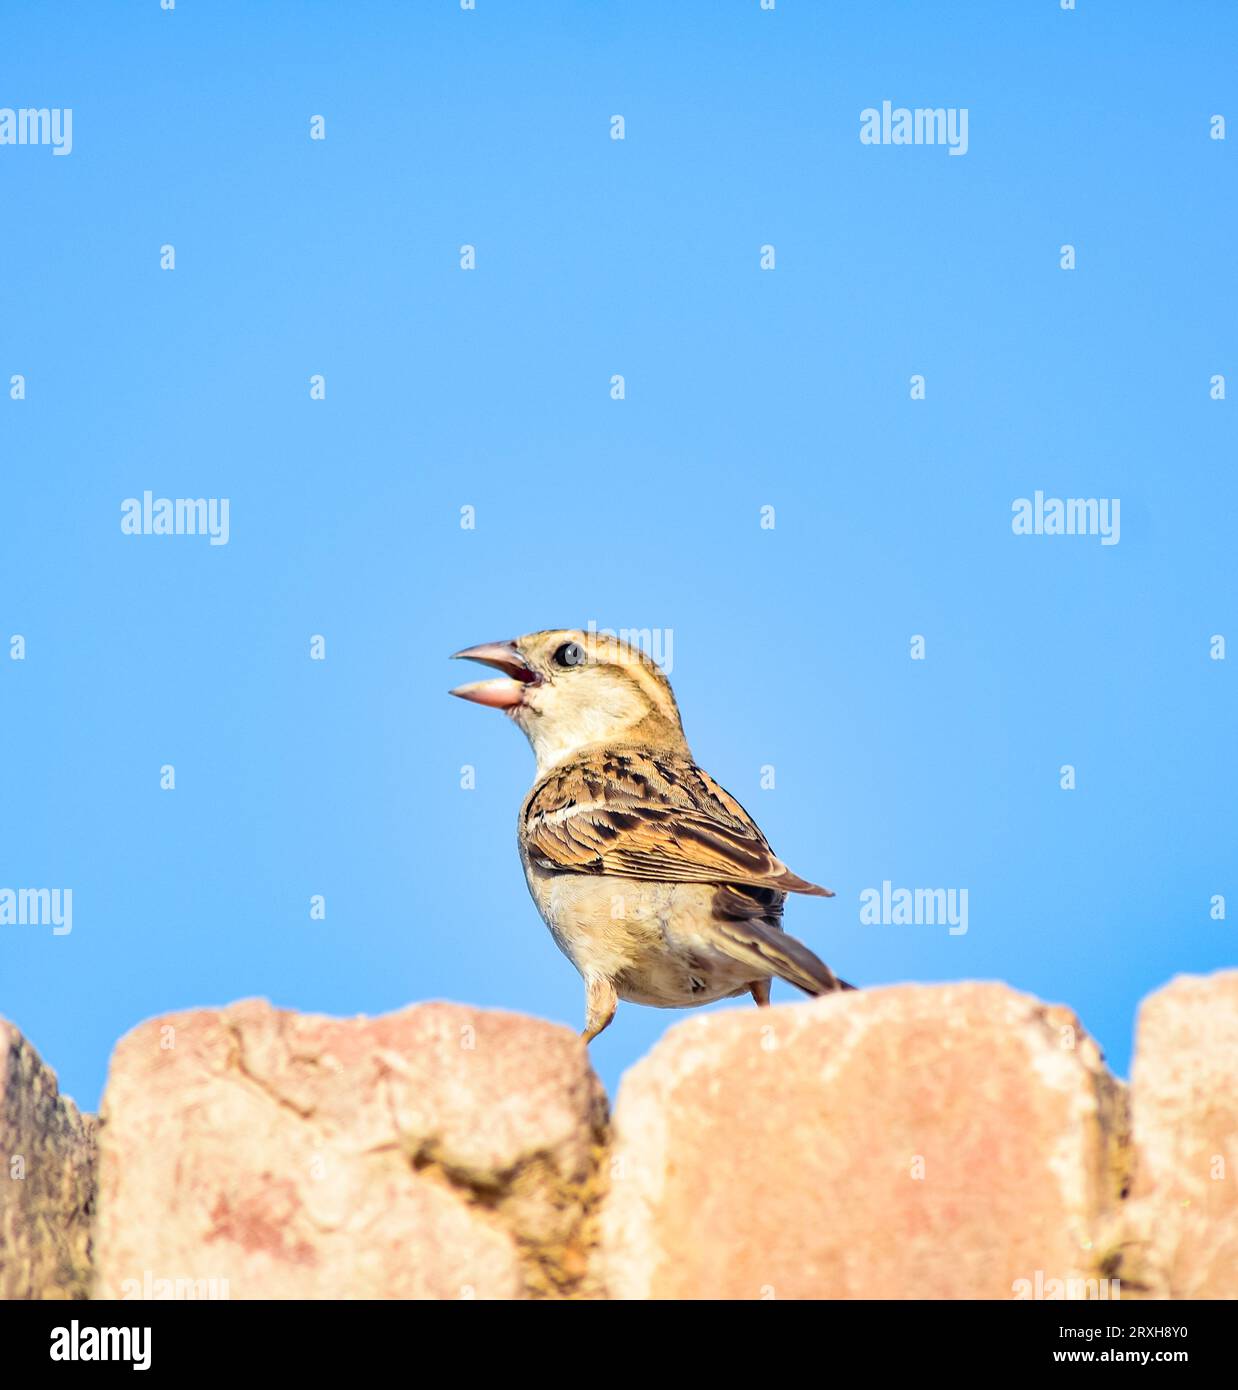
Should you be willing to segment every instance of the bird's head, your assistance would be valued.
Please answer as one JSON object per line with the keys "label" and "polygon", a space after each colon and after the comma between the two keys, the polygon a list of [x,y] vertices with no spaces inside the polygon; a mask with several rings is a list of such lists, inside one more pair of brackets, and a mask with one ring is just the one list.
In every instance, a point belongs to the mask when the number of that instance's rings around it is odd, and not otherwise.
{"label": "bird's head", "polygon": [[666,676],[655,663],[635,646],[603,633],[566,629],[535,632],[510,641],[482,644],[455,653],[454,657],[474,660],[502,671],[504,676],[456,687],[450,693],[461,698],[504,710],[526,733],[542,771],[581,749],[601,743],[623,742],[686,752],[686,744],[675,699]]}

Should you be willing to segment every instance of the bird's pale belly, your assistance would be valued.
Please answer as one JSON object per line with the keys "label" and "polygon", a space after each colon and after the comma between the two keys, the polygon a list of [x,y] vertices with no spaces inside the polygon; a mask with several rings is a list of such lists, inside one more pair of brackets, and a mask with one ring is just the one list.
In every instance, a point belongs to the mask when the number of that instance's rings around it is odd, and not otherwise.
{"label": "bird's pale belly", "polygon": [[661,1007],[684,1007],[745,993],[758,977],[750,967],[724,954],[710,944],[707,931],[716,887],[709,885],[648,882],[614,877],[551,873],[526,864],[526,875],[531,893],[557,944],[586,980],[595,976],[611,980],[621,1000]]}

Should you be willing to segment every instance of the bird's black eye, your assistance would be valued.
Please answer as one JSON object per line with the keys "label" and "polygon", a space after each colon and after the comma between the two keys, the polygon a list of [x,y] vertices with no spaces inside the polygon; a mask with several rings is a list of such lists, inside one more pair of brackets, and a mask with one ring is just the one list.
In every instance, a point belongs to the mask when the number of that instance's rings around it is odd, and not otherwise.
{"label": "bird's black eye", "polygon": [[578,643],[569,642],[561,645],[554,653],[552,659],[557,666],[567,668],[581,666],[585,663],[586,657],[584,650]]}

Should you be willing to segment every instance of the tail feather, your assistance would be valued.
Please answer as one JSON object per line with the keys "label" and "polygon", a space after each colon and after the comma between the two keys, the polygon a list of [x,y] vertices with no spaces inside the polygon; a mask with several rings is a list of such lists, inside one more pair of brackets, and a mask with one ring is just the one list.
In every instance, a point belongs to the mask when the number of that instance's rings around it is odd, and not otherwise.
{"label": "tail feather", "polygon": [[764,973],[772,973],[810,995],[816,996],[854,987],[839,980],[830,968],[806,946],[780,929],[755,920],[715,920],[716,939],[719,948],[736,960],[752,964]]}

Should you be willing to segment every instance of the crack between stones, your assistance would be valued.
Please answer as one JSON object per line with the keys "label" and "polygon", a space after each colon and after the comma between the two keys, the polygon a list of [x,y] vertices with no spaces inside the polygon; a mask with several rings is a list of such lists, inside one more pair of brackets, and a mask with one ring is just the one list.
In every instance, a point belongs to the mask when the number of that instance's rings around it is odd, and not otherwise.
{"label": "crack between stones", "polygon": [[[1129,1291],[1135,1298],[1154,1297],[1155,1289],[1144,1255],[1145,1241],[1133,1223],[1130,1196],[1133,1189],[1136,1152],[1133,1136],[1129,1087],[1109,1071],[1100,1047],[1076,1019],[1077,1042],[1094,1050],[1094,1060],[1082,1054],[1079,1059],[1088,1076],[1096,1104],[1094,1120],[1099,1136],[1100,1162],[1091,1176],[1100,1207],[1090,1263],[1096,1279],[1120,1279],[1123,1296]],[[1052,1017],[1053,1005],[1040,1005],[1035,1016],[1053,1046],[1060,1046],[1060,1032]]]}
{"label": "crack between stones", "polygon": [[[539,1149],[522,1155],[516,1162],[490,1174],[450,1160],[435,1137],[416,1138],[401,1130],[389,1088],[385,1098],[396,1140],[369,1152],[388,1152],[396,1147],[403,1153],[413,1174],[444,1186],[481,1219],[507,1235],[515,1245],[521,1269],[523,1298],[534,1300],[596,1300],[606,1297],[591,1272],[590,1254],[597,1244],[599,1207],[605,1192],[605,1158],[609,1145],[609,1126],[605,1096],[597,1096],[591,1121],[592,1139],[585,1172],[581,1179],[564,1178],[558,1171],[549,1150]],[[510,1208],[531,1192],[561,1211],[579,1210],[565,1235],[539,1238],[521,1229]]]}

